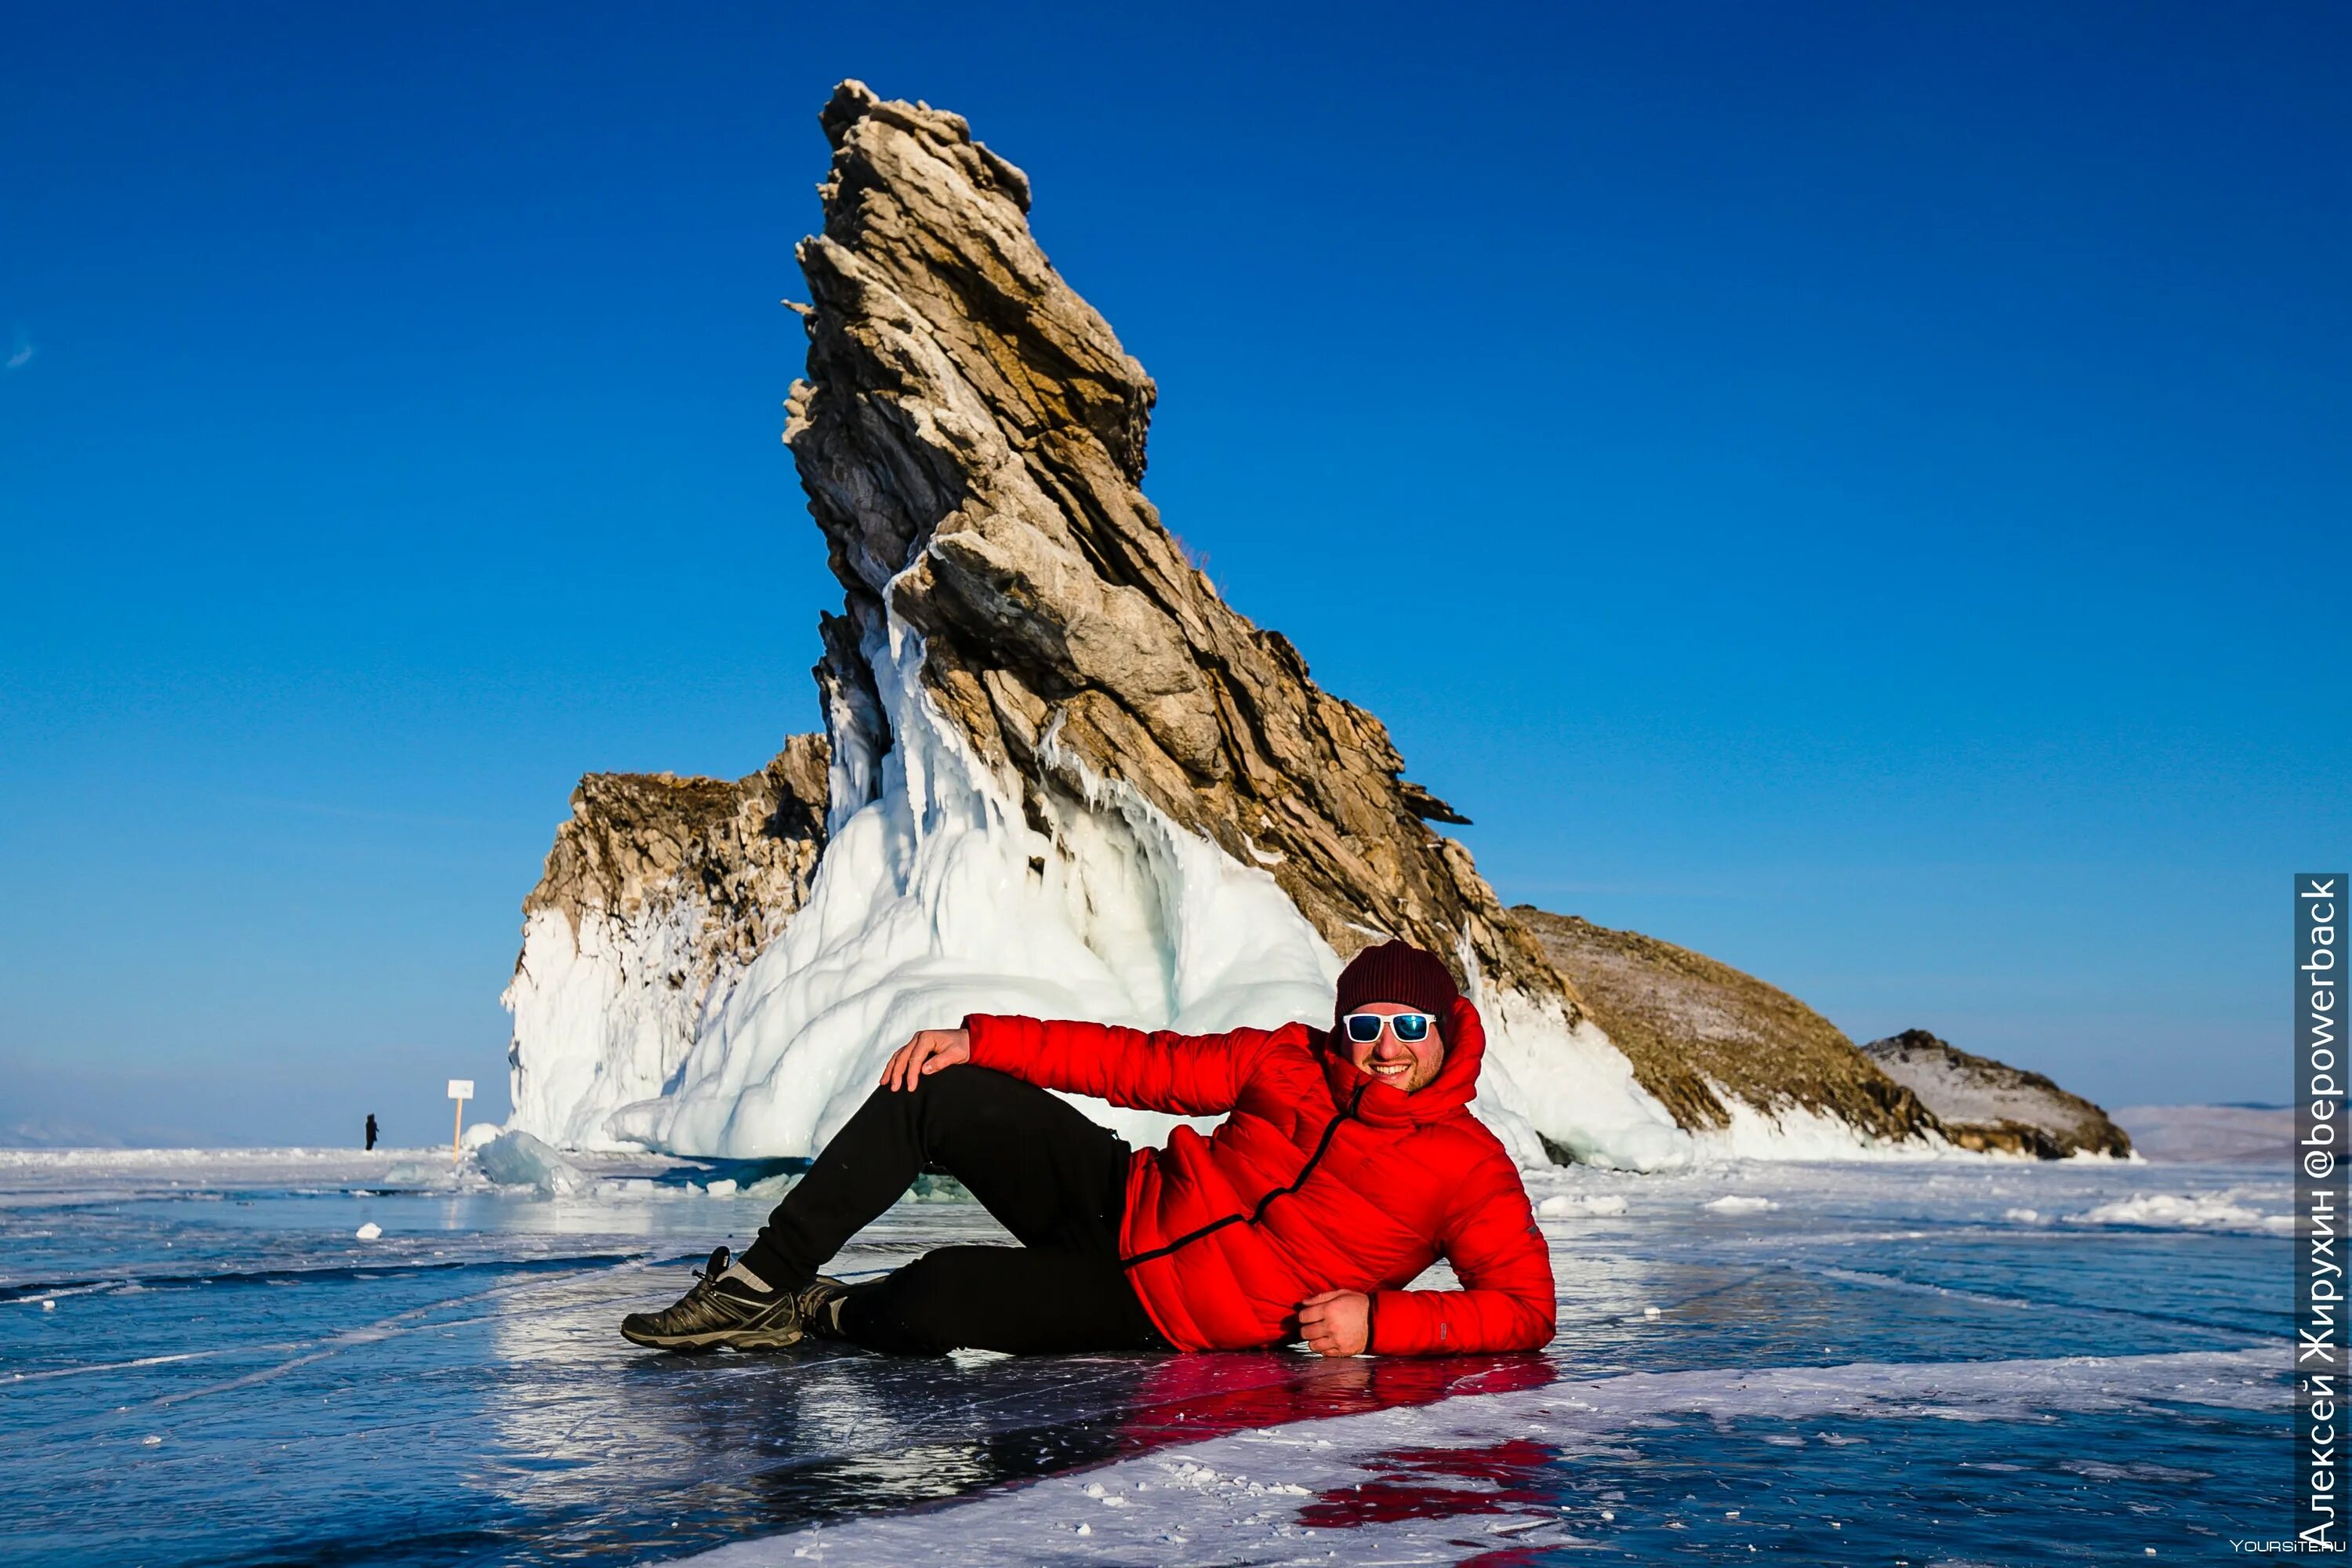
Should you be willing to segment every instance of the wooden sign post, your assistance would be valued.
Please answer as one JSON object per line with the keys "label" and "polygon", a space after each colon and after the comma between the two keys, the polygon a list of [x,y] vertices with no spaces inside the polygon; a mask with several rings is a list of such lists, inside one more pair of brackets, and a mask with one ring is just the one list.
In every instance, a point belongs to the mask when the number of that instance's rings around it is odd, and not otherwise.
{"label": "wooden sign post", "polygon": [[462,1160],[462,1131],[464,1102],[474,1095],[474,1080],[451,1079],[448,1082],[447,1094],[456,1103],[456,1122],[453,1133],[453,1164]]}

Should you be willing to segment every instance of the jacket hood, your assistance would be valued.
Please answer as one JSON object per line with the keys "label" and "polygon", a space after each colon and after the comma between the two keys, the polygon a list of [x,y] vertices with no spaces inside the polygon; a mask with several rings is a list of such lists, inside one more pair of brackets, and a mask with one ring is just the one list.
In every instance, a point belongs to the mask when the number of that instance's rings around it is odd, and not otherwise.
{"label": "jacket hood", "polygon": [[1455,998],[1442,1031],[1447,1042],[1445,1058],[1436,1077],[1427,1085],[1409,1094],[1354,1066],[1342,1039],[1328,1030],[1311,1030],[1315,1046],[1322,1055],[1325,1073],[1335,1097],[1343,1102],[1363,1090],[1358,1114],[1375,1124],[1431,1123],[1462,1113],[1475,1096],[1485,1047],[1483,1023],[1475,1008],[1466,998]]}

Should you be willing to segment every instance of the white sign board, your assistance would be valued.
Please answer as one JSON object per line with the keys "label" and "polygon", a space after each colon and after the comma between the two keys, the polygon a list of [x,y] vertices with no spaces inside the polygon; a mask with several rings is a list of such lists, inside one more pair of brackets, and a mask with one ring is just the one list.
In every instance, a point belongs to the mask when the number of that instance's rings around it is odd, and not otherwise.
{"label": "white sign board", "polygon": [[474,1097],[475,1089],[474,1079],[448,1079],[447,1095],[453,1100],[461,1101]]}

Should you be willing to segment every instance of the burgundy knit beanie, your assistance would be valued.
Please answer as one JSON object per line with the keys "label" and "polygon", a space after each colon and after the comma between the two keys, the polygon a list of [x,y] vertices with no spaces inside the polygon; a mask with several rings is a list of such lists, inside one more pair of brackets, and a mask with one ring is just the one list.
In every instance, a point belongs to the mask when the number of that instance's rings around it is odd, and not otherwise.
{"label": "burgundy knit beanie", "polygon": [[1451,1008],[1460,990],[1444,963],[1435,955],[1402,941],[1392,941],[1359,951],[1339,976],[1335,1033],[1341,1027],[1336,1021],[1367,1004],[1383,1002],[1410,1005],[1439,1019],[1441,1033],[1450,1036]]}

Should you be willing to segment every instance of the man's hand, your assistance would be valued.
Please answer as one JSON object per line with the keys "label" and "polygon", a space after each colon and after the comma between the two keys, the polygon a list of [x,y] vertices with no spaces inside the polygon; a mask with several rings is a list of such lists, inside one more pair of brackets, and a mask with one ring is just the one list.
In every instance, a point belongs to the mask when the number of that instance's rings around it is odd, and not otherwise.
{"label": "man's hand", "polygon": [[952,1065],[969,1061],[971,1055],[970,1033],[962,1029],[920,1031],[891,1056],[881,1077],[880,1085],[888,1089],[912,1091],[918,1087],[920,1078]]}
{"label": "man's hand", "polygon": [[1370,1304],[1370,1298],[1361,1292],[1334,1291],[1318,1295],[1302,1303],[1297,1315],[1302,1337],[1308,1347],[1325,1357],[1346,1357],[1360,1354],[1368,1349]]}

